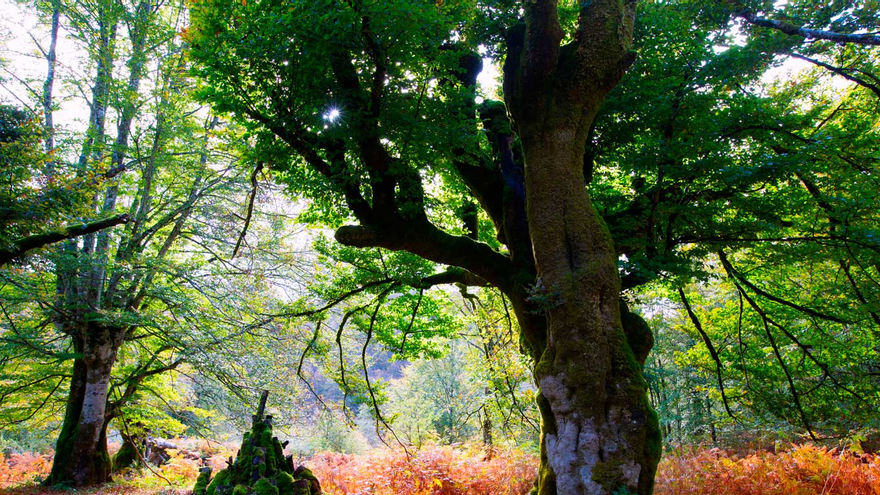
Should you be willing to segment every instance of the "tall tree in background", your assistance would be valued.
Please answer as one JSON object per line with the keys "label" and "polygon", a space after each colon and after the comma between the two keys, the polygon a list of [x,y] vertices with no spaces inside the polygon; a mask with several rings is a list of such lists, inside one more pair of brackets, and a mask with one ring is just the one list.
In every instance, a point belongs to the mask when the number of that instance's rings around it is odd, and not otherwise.
{"label": "tall tree in background", "polygon": [[[219,347],[232,335],[247,333],[246,317],[232,302],[259,307],[252,290],[265,294],[270,281],[250,281],[250,287],[236,287],[229,281],[218,283],[221,271],[253,269],[259,275],[258,261],[249,260],[238,267],[211,262],[249,250],[239,220],[229,212],[244,210],[249,182],[235,166],[239,155],[237,137],[192,101],[185,61],[177,37],[184,14],[182,3],[131,2],[49,3],[52,46],[57,42],[59,17],[73,42],[81,46],[92,74],[82,78],[64,76],[68,83],[89,89],[87,131],[64,143],[78,142],[75,152],[59,143],[51,151],[51,173],[87,185],[80,214],[101,217],[124,215],[129,221],[123,230],[89,233],[31,260],[54,270],[54,280],[46,279],[46,270],[22,270],[3,273],[4,348],[10,349],[10,368],[4,368],[0,402],[20,406],[17,397],[27,392],[44,393],[41,400],[5,411],[3,420],[20,421],[31,417],[56,399],[58,391],[69,387],[52,470],[45,484],[89,485],[110,480],[111,465],[106,438],[111,421],[125,422],[121,415],[142,396],[146,383],[188,361],[210,369],[209,343]],[[47,56],[51,63],[42,94],[35,94],[47,109],[45,127],[56,125],[51,117],[54,81],[61,73],[53,71],[54,56]],[[72,370],[45,371],[54,363],[72,364]],[[7,387],[6,377],[26,379]],[[237,288],[241,296],[237,301],[226,296]],[[230,301],[212,307],[206,299]],[[47,136],[60,136],[56,129],[44,130]],[[123,366],[115,370],[121,356]]]}

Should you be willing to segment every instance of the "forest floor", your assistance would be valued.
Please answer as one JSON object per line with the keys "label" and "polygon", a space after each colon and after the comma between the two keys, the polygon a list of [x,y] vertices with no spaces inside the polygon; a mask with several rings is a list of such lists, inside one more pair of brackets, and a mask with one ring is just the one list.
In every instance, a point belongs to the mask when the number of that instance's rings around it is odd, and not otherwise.
{"label": "forest floor", "polygon": [[[655,495],[880,495],[880,456],[856,453],[801,444],[777,453],[762,451],[740,454],[714,449],[682,449],[666,453],[660,466]],[[516,495],[529,493],[536,469],[537,457],[520,451],[497,451],[490,457],[477,448],[432,447],[423,449],[409,459],[403,451],[375,450],[363,455],[324,453],[303,461],[318,476],[327,495]],[[47,474],[51,463],[51,455],[14,454],[7,457],[0,456],[0,495],[187,495],[191,492],[200,462],[177,456],[154,472],[144,471],[128,473],[99,488],[57,491],[41,487],[33,481]],[[205,455],[207,463],[218,466],[230,451],[215,447]]]}

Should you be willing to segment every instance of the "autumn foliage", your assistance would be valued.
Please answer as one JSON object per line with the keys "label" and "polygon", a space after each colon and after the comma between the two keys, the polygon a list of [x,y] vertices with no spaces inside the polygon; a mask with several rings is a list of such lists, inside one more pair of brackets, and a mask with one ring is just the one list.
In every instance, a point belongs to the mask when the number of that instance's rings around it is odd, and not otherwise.
{"label": "autumn foliage", "polygon": [[17,454],[14,453],[9,455],[0,454],[0,489],[31,481],[36,477],[45,477],[50,472],[52,455],[31,453]]}
{"label": "autumn foliage", "polygon": [[[661,463],[654,495],[880,495],[880,456],[855,453],[803,444],[780,453],[757,452],[742,456],[730,454],[718,449],[696,449],[668,452]],[[305,462],[320,479],[326,495],[524,495],[531,489],[537,467],[537,456],[519,451],[499,451],[490,460],[478,449],[457,449],[449,447],[429,447],[408,456],[404,452],[378,449],[364,455],[322,453]],[[149,495],[159,493],[189,494],[201,462],[174,455],[168,464],[156,470],[164,479],[149,471],[127,473],[108,486],[87,491],[89,495]],[[52,455],[38,454],[13,454],[0,457],[0,491],[9,495],[42,495],[50,492],[38,486],[22,486],[48,474]],[[215,469],[225,461],[227,450],[223,448],[202,452]]]}
{"label": "autumn foliage", "polygon": [[880,456],[867,454],[859,454],[807,445],[802,445],[780,453],[759,452],[742,457],[728,457],[723,451],[716,449],[696,451],[667,453],[660,465],[655,491],[655,495],[880,495]]}
{"label": "autumn foliage", "polygon": [[327,453],[316,456],[308,463],[320,480],[324,491],[334,495],[358,495],[362,494],[391,495],[515,495],[528,493],[534,483],[538,462],[536,456],[518,451],[500,452],[489,460],[479,451],[471,452],[445,447],[435,447],[414,453],[411,457],[400,451],[376,450],[361,456]]}

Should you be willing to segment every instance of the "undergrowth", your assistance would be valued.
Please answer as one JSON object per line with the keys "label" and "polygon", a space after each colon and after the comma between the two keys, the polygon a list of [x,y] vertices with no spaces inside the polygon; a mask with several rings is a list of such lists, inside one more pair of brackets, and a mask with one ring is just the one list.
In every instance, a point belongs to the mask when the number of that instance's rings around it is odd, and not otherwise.
{"label": "undergrowth", "polygon": [[[779,453],[758,452],[745,455],[730,454],[718,449],[682,449],[667,453],[661,462],[655,490],[655,495],[880,495],[880,456],[856,453],[801,444]],[[537,456],[519,451],[499,451],[489,459],[477,448],[428,447],[410,456],[398,451],[375,450],[363,455],[324,453],[305,461],[319,478],[326,495],[525,495],[531,489],[537,466]],[[190,493],[202,462],[211,465],[215,472],[224,466],[230,450],[216,449],[202,451],[202,460],[188,459],[181,455],[174,455],[169,463],[153,470],[131,470],[116,476],[114,482],[101,487],[65,492],[52,492],[34,483],[47,475],[51,466],[51,454],[22,454],[0,455],[0,493],[7,495],[62,495],[66,493],[81,495],[185,495]]]}

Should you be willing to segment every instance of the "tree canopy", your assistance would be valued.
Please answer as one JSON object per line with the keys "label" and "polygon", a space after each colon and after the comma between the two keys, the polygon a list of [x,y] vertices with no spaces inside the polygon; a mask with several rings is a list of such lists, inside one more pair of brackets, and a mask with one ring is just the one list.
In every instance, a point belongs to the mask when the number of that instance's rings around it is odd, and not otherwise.
{"label": "tree canopy", "polygon": [[[381,438],[419,444],[428,421],[448,441],[478,429],[461,419],[461,408],[477,410],[484,438],[493,423],[522,438],[538,423],[525,402],[537,403],[542,462],[534,494],[651,493],[663,435],[681,440],[695,431],[770,422],[817,439],[846,435],[877,422],[880,321],[880,241],[877,173],[880,147],[877,2],[654,1],[364,0],[191,0],[185,29],[182,10],[150,2],[42,5],[49,26],[66,17],[90,53],[90,125],[64,157],[57,149],[51,111],[54,53],[42,50],[51,69],[35,98],[47,112],[42,119],[4,106],[0,140],[14,166],[0,206],[24,214],[0,226],[3,243],[13,247],[47,219],[71,215],[69,201],[41,216],[10,198],[52,194],[33,185],[56,175],[80,186],[79,218],[129,222],[115,231],[90,232],[43,255],[56,278],[19,271],[7,277],[6,298],[24,318],[5,316],[28,334],[9,339],[11,349],[32,344],[55,359],[72,360],[71,395],[90,369],[104,377],[82,386],[107,389],[102,425],[87,443],[98,446],[128,386],[187,362],[229,385],[255,369],[284,366],[322,402],[331,388],[348,418],[369,416]],[[414,410],[412,389],[388,387],[376,374],[375,362],[463,355],[444,343],[458,336],[479,351],[481,373],[417,364],[403,375],[432,374],[431,395],[447,397],[395,432],[395,414]],[[271,252],[285,249],[285,218],[259,212],[258,181],[269,175],[296,203],[296,218],[317,230],[301,236],[313,247],[308,276],[278,298],[297,260]],[[295,354],[244,356],[265,336],[297,345]],[[59,447],[84,431],[73,427],[86,405],[69,407]],[[211,355],[205,346],[233,341],[249,343]],[[492,65],[501,75],[494,85],[478,77]],[[21,368],[22,381],[46,372],[44,367]],[[27,300],[27,287],[39,287],[40,302]],[[482,391],[464,383],[476,375],[486,384]],[[53,473],[54,482],[81,475],[73,471]],[[528,366],[535,388],[520,389]],[[210,114],[195,107],[194,99],[210,105]]]}

